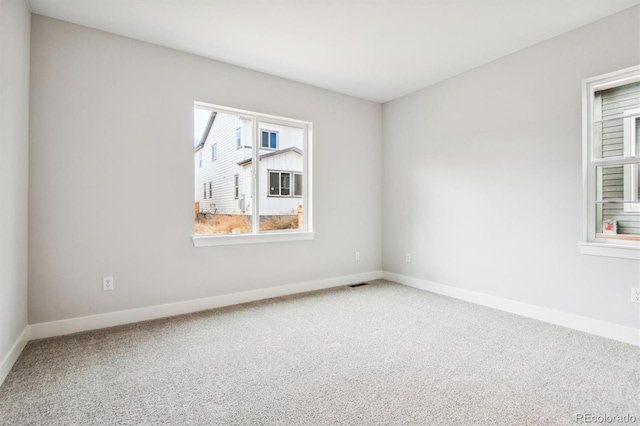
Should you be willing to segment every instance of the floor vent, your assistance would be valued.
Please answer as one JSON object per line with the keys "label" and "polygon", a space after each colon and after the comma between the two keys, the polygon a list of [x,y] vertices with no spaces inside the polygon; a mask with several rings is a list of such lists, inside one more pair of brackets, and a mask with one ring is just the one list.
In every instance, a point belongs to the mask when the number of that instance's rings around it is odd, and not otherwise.
{"label": "floor vent", "polygon": [[361,283],[357,284],[354,284],[347,286],[352,288],[356,287],[369,285],[368,284],[368,283]]}

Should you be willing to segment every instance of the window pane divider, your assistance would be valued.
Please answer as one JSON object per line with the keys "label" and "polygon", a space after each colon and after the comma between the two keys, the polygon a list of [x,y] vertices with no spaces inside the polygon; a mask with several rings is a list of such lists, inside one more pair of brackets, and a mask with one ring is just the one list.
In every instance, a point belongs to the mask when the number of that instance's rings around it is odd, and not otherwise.
{"label": "window pane divider", "polygon": [[591,159],[591,166],[610,166],[632,164],[640,164],[640,156],[625,156],[621,157],[614,157],[603,159]]}
{"label": "window pane divider", "polygon": [[636,200],[621,200],[615,199],[617,200],[596,200],[595,203],[600,204],[620,204],[624,203],[629,204],[639,204],[640,202],[640,201]]}

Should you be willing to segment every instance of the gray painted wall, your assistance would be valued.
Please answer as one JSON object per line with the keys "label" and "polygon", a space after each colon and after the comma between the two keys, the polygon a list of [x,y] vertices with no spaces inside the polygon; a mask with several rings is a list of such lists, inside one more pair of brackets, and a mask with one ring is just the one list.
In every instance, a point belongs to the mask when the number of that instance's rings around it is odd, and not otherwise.
{"label": "gray painted wall", "polygon": [[5,357],[27,324],[27,258],[28,206],[27,202],[28,180],[28,160],[29,138],[28,130],[29,104],[30,11],[22,0],[1,0],[0,5],[0,362]]}
{"label": "gray painted wall", "polygon": [[[35,15],[32,22],[29,260],[29,323],[36,323],[160,304],[381,269],[381,105],[145,43]],[[311,121],[314,126],[314,223],[317,233],[315,240],[272,244],[194,248],[190,237],[193,232],[193,100]],[[102,276],[115,276],[115,291],[102,292]],[[362,261],[354,261],[354,251],[362,251]]]}
{"label": "gray painted wall", "polygon": [[[637,328],[640,324],[640,305],[630,303],[630,287],[640,284],[640,267],[637,261],[581,255],[576,244],[581,238],[582,198],[581,80],[640,63],[640,9],[635,7],[539,44],[384,105],[383,114],[383,270]],[[412,263],[404,262],[405,251],[413,254]]]}

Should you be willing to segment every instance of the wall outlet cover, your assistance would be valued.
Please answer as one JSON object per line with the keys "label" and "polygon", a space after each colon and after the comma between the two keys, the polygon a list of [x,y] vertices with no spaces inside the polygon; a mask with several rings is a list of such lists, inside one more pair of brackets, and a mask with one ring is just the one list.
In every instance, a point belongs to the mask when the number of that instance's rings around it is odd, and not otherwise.
{"label": "wall outlet cover", "polygon": [[114,281],[113,277],[103,277],[103,291],[110,291],[114,289]]}

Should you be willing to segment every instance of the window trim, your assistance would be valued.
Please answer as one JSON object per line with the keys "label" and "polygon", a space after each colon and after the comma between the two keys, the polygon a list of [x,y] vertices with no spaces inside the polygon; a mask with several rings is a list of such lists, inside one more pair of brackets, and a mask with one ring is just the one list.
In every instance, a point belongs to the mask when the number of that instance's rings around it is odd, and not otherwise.
{"label": "window trim", "polygon": [[217,155],[217,143],[213,143],[211,146],[212,150],[212,155],[211,160],[212,162],[217,160],[218,156]]}
{"label": "window trim", "polygon": [[[291,170],[267,169],[267,197],[276,198],[302,198],[304,195],[296,195],[295,192],[296,188],[295,181],[295,176],[298,175],[302,177],[303,182],[304,182],[304,173],[302,172]],[[286,173],[290,175],[290,187],[289,185],[290,195],[282,195],[281,174]],[[279,187],[278,194],[271,194],[271,173],[278,173],[279,177],[278,179]],[[304,183],[303,183],[302,187],[304,190]],[[304,193],[303,189],[301,193]]]}
{"label": "window trim", "polygon": [[[278,150],[279,142],[279,131],[267,129],[268,128],[259,128],[260,136],[259,140],[260,144],[260,149],[265,150],[275,151]],[[265,133],[266,131],[269,135],[268,139],[269,143],[269,147],[263,147],[262,144],[262,133]],[[275,134],[276,136],[276,147],[271,149],[270,144],[271,138],[271,134]],[[276,123],[272,123],[270,124],[274,124]]]}
{"label": "window trim", "polygon": [[206,247],[230,245],[235,245],[261,243],[269,243],[294,241],[313,240],[315,237],[315,231],[263,231],[258,234],[228,234],[211,236],[197,235],[192,236],[192,240],[195,247]]}
{"label": "window trim", "polygon": [[596,238],[596,167],[603,165],[613,165],[620,163],[621,159],[595,159],[593,155],[592,132],[593,126],[594,94],[596,90],[603,90],[622,85],[640,81],[640,65],[638,65],[587,79],[582,80],[582,126],[583,150],[582,154],[583,162],[583,220],[582,239],[578,244],[581,254],[592,255],[627,259],[640,260],[640,241],[632,241],[614,238],[608,239]]}
{"label": "window trim", "polygon": [[[315,234],[313,224],[313,191],[312,187],[313,177],[313,126],[311,122],[233,108],[196,101],[194,107],[211,111],[243,116],[250,119],[252,126],[253,141],[251,145],[253,158],[255,162],[260,156],[261,145],[260,138],[261,125],[280,125],[303,129],[303,165],[302,172],[303,188],[302,203],[305,207],[302,213],[305,230],[292,230],[260,231],[259,224],[258,203],[252,203],[252,233],[229,235],[192,235],[192,240],[195,247],[256,243],[292,241],[309,240],[314,239]],[[252,183],[251,199],[256,200],[259,194],[260,182],[259,167],[252,167],[251,175]]]}

